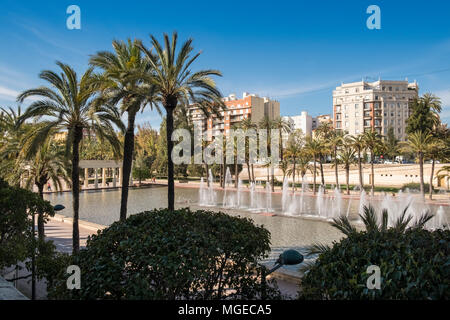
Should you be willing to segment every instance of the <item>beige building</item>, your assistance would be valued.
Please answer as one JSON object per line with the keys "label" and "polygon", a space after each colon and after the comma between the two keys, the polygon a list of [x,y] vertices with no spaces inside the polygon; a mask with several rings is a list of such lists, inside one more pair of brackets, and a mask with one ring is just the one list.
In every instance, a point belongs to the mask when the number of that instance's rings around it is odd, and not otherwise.
{"label": "beige building", "polygon": [[189,110],[188,115],[195,124],[199,125],[203,131],[208,131],[208,136],[214,136],[221,132],[226,136],[233,127],[245,119],[250,118],[252,122],[257,123],[266,116],[271,120],[280,116],[280,104],[278,101],[272,100],[266,97],[260,97],[255,94],[250,94],[244,91],[242,99],[238,99],[235,94],[230,94],[228,97],[222,98],[227,108],[227,110],[221,112],[222,118],[212,114],[208,119],[198,107],[191,107]]}
{"label": "beige building", "polygon": [[406,121],[410,114],[409,106],[412,100],[418,96],[419,88],[417,82],[409,83],[407,80],[401,81],[379,80],[374,82],[368,82],[364,81],[344,84],[344,83],[333,91],[333,122],[336,129],[343,130],[352,135],[357,135],[367,130],[374,129],[379,133],[383,135],[387,134],[389,126],[393,128],[397,138],[404,141],[406,137]]}

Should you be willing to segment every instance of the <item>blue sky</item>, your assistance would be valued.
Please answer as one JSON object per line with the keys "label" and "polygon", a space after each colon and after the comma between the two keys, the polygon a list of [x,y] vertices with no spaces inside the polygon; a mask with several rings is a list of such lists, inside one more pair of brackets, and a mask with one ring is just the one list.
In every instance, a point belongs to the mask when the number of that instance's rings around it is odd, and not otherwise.
{"label": "blue sky", "polygon": [[[245,91],[271,97],[281,102],[281,115],[294,115],[305,109],[313,115],[332,113],[332,90],[342,82],[358,81],[367,76],[369,80],[386,79],[394,80],[407,78],[419,81],[420,93],[432,92],[441,97],[444,108],[442,115],[445,122],[450,123],[450,2],[434,0],[422,1],[364,1],[232,1],[67,1],[2,1],[0,12],[0,106],[16,106],[15,97],[19,91],[43,84],[37,77],[42,69],[55,69],[56,59],[70,64],[80,73],[86,69],[89,55],[101,50],[110,50],[112,39],[140,38],[149,45],[149,33],[161,38],[163,32],[178,31],[180,39],[193,38],[195,50],[203,50],[193,69],[212,68],[221,70],[224,76],[216,81],[224,95],[235,93],[239,96]],[[81,30],[67,30],[66,25],[66,9],[71,3],[81,7]],[[381,30],[368,30],[366,9],[373,3],[381,8]],[[148,121],[155,127],[159,127],[160,115],[148,110],[139,115],[139,122]]]}

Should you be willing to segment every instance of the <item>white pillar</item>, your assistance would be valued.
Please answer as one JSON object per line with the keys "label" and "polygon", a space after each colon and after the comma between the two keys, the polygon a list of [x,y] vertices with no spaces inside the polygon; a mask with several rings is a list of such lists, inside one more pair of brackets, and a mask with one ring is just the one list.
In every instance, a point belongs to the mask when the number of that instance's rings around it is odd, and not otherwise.
{"label": "white pillar", "polygon": [[106,168],[102,168],[102,187],[106,187]]}
{"label": "white pillar", "polygon": [[98,179],[97,168],[94,169],[95,174],[94,187],[96,190],[98,187]]}
{"label": "white pillar", "polygon": [[84,171],[85,178],[84,183],[84,188],[87,189],[88,187],[88,176],[89,178],[88,173],[88,168],[85,168]]}
{"label": "white pillar", "polygon": [[113,187],[115,188],[117,184],[116,177],[116,168],[111,169],[113,170]]}
{"label": "white pillar", "polygon": [[123,172],[122,167],[119,167],[119,174],[118,178],[119,182],[118,182],[121,187],[122,185],[123,179],[122,170]]}

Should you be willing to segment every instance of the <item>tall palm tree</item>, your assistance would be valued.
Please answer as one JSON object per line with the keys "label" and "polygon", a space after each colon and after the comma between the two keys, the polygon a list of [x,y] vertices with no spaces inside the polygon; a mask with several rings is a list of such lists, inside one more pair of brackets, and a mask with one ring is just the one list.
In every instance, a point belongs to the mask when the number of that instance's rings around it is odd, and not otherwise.
{"label": "tall palm tree", "polygon": [[434,143],[434,138],[431,133],[428,133],[420,131],[416,131],[408,135],[408,141],[401,143],[403,151],[408,152],[412,152],[416,153],[418,158],[419,164],[420,187],[420,191],[423,197],[424,195],[424,184],[423,169],[424,157],[427,152]]}
{"label": "tall palm tree", "polygon": [[330,142],[333,136],[335,131],[333,127],[333,124],[329,122],[322,122],[317,129],[315,133],[316,137],[317,138],[318,138],[321,143],[323,147],[321,152],[319,155],[319,159],[321,178],[321,182],[324,187],[325,183],[323,167],[323,162],[325,161],[325,157],[331,152],[330,147]]}
{"label": "tall palm tree", "polygon": [[346,174],[346,183],[347,189],[346,187],[347,195],[351,194],[350,193],[349,184],[349,174],[350,166],[357,161],[355,161],[355,150],[353,147],[352,141],[351,141],[347,138],[343,140],[342,147],[340,150],[339,155],[339,159],[342,164]]}
{"label": "tall palm tree", "polygon": [[[28,147],[30,140],[24,139],[24,146],[20,156],[16,159],[16,163],[14,173],[14,179],[20,179],[25,176],[24,187],[30,190],[34,184],[37,187],[39,196],[44,200],[43,193],[45,185],[51,180],[55,190],[62,190],[62,180],[69,184],[70,180],[70,175],[67,169],[68,165],[65,155],[64,149],[58,146],[51,136],[42,143],[34,153],[30,153]],[[44,239],[44,212],[38,212],[38,235],[40,239]],[[28,136],[29,139],[33,139],[33,131]],[[39,131],[39,123],[37,128]]]}
{"label": "tall palm tree", "polygon": [[[257,150],[251,150],[250,147],[250,137],[246,137],[246,153],[245,157],[249,180],[250,183],[250,181],[254,182],[255,181],[253,168],[254,164],[252,160],[251,166],[252,170],[250,170],[250,158],[254,159],[256,155],[250,153],[253,153]],[[247,134],[249,130],[254,130],[258,127],[257,126],[249,117],[244,119],[237,124],[237,127],[243,130],[245,134]]]}
{"label": "tall palm tree", "polygon": [[315,196],[316,192],[316,181],[317,161],[318,159],[320,163],[320,156],[322,153],[323,149],[323,145],[321,141],[317,138],[310,137],[308,136],[306,140],[305,149],[312,157],[314,162],[313,175],[313,193]]}
{"label": "tall palm tree", "polygon": [[363,189],[363,184],[362,163],[361,153],[365,150],[365,142],[362,134],[360,134],[356,136],[350,136],[350,140],[352,144],[356,151],[358,159],[359,180],[359,182],[361,192]]}
{"label": "tall palm tree", "polygon": [[[258,128],[261,129],[266,130],[267,134],[267,146],[268,150],[267,154],[269,158],[266,163],[265,167],[267,168],[268,182],[268,184],[270,179],[271,183],[272,191],[274,191],[274,163],[272,163],[271,158],[271,142],[272,144],[271,137],[271,130],[274,129],[274,123],[269,117],[265,116],[260,120],[258,124]],[[269,177],[269,171],[271,171],[271,180]]]}
{"label": "tall palm tree", "polygon": [[147,60],[142,55],[136,40],[132,42],[129,38],[127,42],[114,40],[112,43],[113,52],[105,51],[98,52],[90,58],[90,64],[101,69],[103,73],[96,80],[99,87],[100,95],[98,99],[98,103],[107,103],[111,105],[115,105],[120,104],[120,108],[121,114],[127,113],[127,126],[124,139],[123,148],[123,164],[121,181],[122,181],[120,213],[120,221],[125,220],[127,215],[127,208],[129,185],[133,157],[134,145],[135,120],[138,112],[143,109],[148,102],[147,92],[147,88],[143,86],[141,76],[147,72],[151,72],[151,68]]}
{"label": "tall palm tree", "polygon": [[36,130],[33,138],[30,142],[29,153],[34,153],[42,142],[53,132],[67,129],[66,148],[66,154],[71,153],[71,177],[73,201],[73,252],[79,252],[79,193],[80,189],[79,172],[79,149],[80,143],[83,138],[83,130],[88,129],[94,131],[98,136],[106,139],[114,148],[119,149],[119,143],[114,130],[113,123],[120,128],[122,124],[118,112],[112,107],[92,104],[97,90],[92,81],[93,75],[93,70],[89,69],[78,79],[76,72],[67,64],[56,62],[62,72],[59,74],[53,71],[47,70],[41,72],[39,77],[49,83],[49,87],[44,86],[24,91],[18,97],[18,102],[23,102],[27,97],[34,96],[42,97],[44,99],[35,101],[29,106],[21,117],[21,123],[30,118],[37,120],[43,118],[40,122],[39,130]]}
{"label": "tall palm tree", "polygon": [[434,143],[431,144],[427,152],[427,157],[431,158],[431,165],[430,182],[429,199],[432,199],[433,188],[433,184],[435,165],[436,160],[439,159],[445,161],[450,153],[450,149],[445,145],[447,141],[447,145],[450,138],[450,130],[448,129],[446,124],[439,123],[436,127],[432,134],[434,138]]}
{"label": "tall palm tree", "polygon": [[334,161],[335,175],[336,187],[339,188],[338,164],[339,160],[338,157],[338,153],[339,149],[342,145],[344,140],[344,133],[340,130],[334,130],[333,133],[328,141],[328,144],[331,150],[333,157]]}
{"label": "tall palm tree", "polygon": [[272,121],[272,125],[273,129],[277,129],[279,130],[280,150],[279,148],[280,155],[280,159],[282,162],[283,158],[283,142],[282,135],[283,137],[283,132],[290,133],[293,129],[291,124],[292,123],[282,117],[277,117]]}
{"label": "tall palm tree", "polygon": [[371,177],[372,175],[371,184],[371,191],[372,197],[374,194],[375,181],[374,168],[374,157],[376,153],[382,149],[384,144],[383,143],[381,135],[379,134],[374,130],[369,130],[371,131],[367,131],[363,134],[363,138],[365,145],[365,147],[370,151],[371,167]]}
{"label": "tall palm tree", "polygon": [[293,166],[292,170],[288,170],[290,176],[291,173],[293,177],[293,186],[292,188],[294,192],[296,190],[295,183],[295,175],[297,171],[296,169],[297,161],[301,154],[302,148],[302,146],[294,139],[290,139],[285,150],[285,154],[286,158],[290,160]]}
{"label": "tall palm tree", "polygon": [[152,104],[161,104],[166,111],[167,133],[168,165],[168,210],[174,210],[174,165],[171,156],[173,148],[173,142],[171,139],[174,128],[174,111],[179,106],[187,108],[190,104],[194,104],[204,100],[212,101],[209,109],[203,107],[202,111],[206,114],[213,112],[219,115],[219,110],[223,107],[222,96],[211,76],[221,76],[220,71],[211,69],[194,72],[190,69],[192,63],[199,57],[200,53],[190,56],[193,50],[192,43],[192,39],[189,39],[182,44],[180,49],[177,53],[177,33],[174,31],[171,40],[167,34],[164,34],[164,49],[155,37],[151,35],[151,43],[155,51],[155,55],[141,43],[137,44],[145,55],[152,69],[148,76],[145,80],[149,87],[148,94]]}

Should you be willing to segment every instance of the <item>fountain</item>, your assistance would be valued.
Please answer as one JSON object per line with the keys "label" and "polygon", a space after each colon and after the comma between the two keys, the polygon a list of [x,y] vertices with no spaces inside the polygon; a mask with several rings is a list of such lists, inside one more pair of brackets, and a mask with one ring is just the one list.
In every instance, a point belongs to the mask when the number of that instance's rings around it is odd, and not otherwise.
{"label": "fountain", "polygon": [[267,212],[272,212],[272,195],[271,186],[269,182],[267,182],[266,185],[266,208]]}

